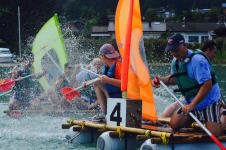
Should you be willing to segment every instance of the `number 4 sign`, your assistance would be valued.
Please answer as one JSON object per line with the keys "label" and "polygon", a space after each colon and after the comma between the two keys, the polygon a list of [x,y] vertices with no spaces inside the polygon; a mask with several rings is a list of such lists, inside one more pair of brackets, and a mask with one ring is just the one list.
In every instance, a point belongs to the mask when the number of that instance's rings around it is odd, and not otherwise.
{"label": "number 4 sign", "polygon": [[126,108],[127,108],[126,106],[127,104],[125,99],[117,98],[108,98],[107,103],[107,123],[108,125],[119,126],[126,126]]}

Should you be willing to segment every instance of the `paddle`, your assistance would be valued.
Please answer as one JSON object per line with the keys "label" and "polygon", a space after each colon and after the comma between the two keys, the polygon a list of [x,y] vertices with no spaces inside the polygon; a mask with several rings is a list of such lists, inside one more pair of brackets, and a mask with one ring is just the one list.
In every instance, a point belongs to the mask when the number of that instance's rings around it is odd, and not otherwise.
{"label": "paddle", "polygon": [[80,68],[83,70],[89,72],[99,77],[100,77],[100,75],[90,70],[86,69],[82,67]]}
{"label": "paddle", "polygon": [[[78,90],[82,88],[84,88],[84,86],[82,85],[78,87],[74,89],[75,88],[65,87],[61,88],[61,92],[63,96],[64,96],[66,100],[70,101],[74,99],[75,95],[76,96],[80,97],[81,95],[79,91]],[[95,79],[87,81],[86,84],[86,86],[90,85],[100,80],[100,78],[95,78]]]}
{"label": "paddle", "polygon": [[[225,148],[223,144],[207,129],[193,114],[194,113],[189,112],[189,114],[200,126],[210,137],[222,150],[225,150]],[[163,82],[158,78],[157,81],[158,79],[158,81],[170,94],[182,107],[184,106],[182,102],[175,96]]]}
{"label": "paddle", "polygon": [[18,81],[31,77],[35,75],[36,74],[32,74],[28,75],[24,77],[12,80],[7,78],[5,78],[3,83],[1,84],[0,85],[0,92],[4,92],[10,90],[14,85],[16,81]]}
{"label": "paddle", "polygon": [[0,93],[0,97],[8,94],[13,90],[10,90],[1,94]]}

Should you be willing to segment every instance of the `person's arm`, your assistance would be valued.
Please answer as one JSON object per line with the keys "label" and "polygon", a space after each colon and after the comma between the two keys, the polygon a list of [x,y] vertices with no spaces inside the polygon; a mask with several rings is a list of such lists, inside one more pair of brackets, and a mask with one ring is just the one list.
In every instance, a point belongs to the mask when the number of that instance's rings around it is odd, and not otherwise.
{"label": "person's arm", "polygon": [[163,77],[159,77],[162,82],[167,85],[175,85],[176,83],[176,78],[174,77],[170,78],[171,75],[170,75]]}
{"label": "person's arm", "polygon": [[110,78],[105,75],[101,75],[100,77],[102,82],[113,85],[114,86],[121,87],[121,80],[113,78]]}
{"label": "person's arm", "polygon": [[58,87],[63,81],[64,80],[60,78],[62,77],[58,76],[55,84],[55,87]]}
{"label": "person's arm", "polygon": [[194,76],[195,79],[201,87],[196,95],[188,105],[182,108],[182,111],[186,113],[187,113],[193,110],[196,106],[199,103],[207,96],[210,91],[212,87],[212,82],[210,68],[208,61],[202,56],[201,55],[197,55],[195,56],[194,56],[191,63],[192,67],[192,69]]}
{"label": "person's arm", "polygon": [[208,94],[210,91],[212,87],[212,80],[207,80],[209,81],[204,82],[202,86],[200,88],[197,94],[189,105],[184,106],[182,109],[183,112],[187,113],[193,110],[197,104],[203,100]]}
{"label": "person's arm", "polygon": [[170,78],[170,75],[163,77],[155,77],[151,82],[152,86],[156,88],[159,88],[160,86],[160,84],[157,78],[159,78],[164,84],[169,85],[175,85],[176,84],[176,80],[175,77]]}

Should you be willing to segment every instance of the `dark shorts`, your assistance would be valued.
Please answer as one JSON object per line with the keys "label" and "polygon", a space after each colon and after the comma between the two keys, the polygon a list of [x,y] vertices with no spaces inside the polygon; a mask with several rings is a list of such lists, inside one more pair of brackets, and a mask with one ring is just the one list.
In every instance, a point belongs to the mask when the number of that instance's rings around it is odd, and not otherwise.
{"label": "dark shorts", "polygon": [[[221,114],[220,113],[220,109],[222,105],[222,101],[220,100],[216,102],[202,110],[193,110],[192,112],[197,119],[198,119],[203,123],[208,122],[212,122],[221,123],[220,118]],[[181,110],[181,108],[179,108],[177,112],[179,114],[184,114]]]}

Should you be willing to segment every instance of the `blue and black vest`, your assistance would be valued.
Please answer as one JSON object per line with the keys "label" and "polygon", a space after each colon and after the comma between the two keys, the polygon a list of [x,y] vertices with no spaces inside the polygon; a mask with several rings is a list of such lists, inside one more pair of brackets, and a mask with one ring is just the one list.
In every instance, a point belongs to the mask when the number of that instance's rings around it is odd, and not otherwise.
{"label": "blue and black vest", "polygon": [[[109,94],[110,98],[120,98],[122,97],[121,88],[119,87],[117,87],[113,85],[109,84],[105,84],[105,87]],[[115,78],[116,62],[115,64],[110,67],[110,68],[105,65],[104,66],[102,71],[102,75],[103,74],[111,78]]]}

